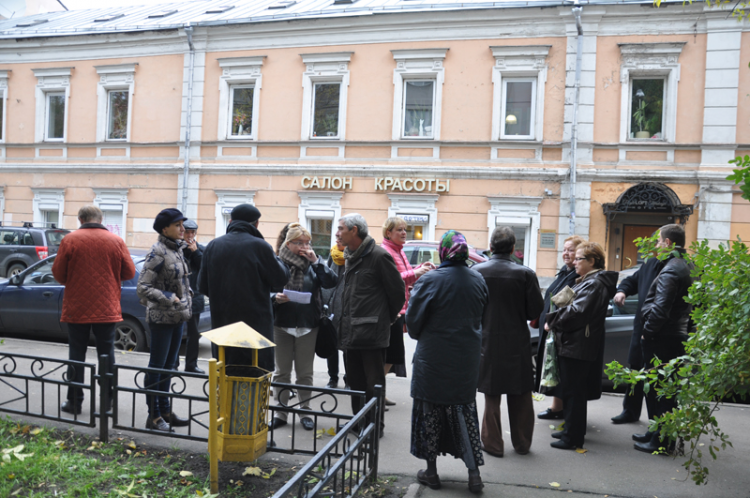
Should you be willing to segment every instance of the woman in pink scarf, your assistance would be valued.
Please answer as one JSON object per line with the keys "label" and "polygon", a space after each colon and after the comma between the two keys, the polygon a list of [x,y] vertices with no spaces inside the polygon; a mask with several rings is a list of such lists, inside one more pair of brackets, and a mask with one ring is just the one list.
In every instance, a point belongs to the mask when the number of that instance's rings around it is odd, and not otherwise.
{"label": "woman in pink scarf", "polygon": [[[413,269],[403,249],[407,236],[407,223],[401,217],[388,217],[383,226],[383,241],[381,246],[391,254],[405,284],[405,294],[406,300],[397,320],[391,326],[390,342],[386,353],[385,368],[386,376],[392,365],[405,365],[405,352],[403,336],[404,332],[404,318],[408,305],[410,289],[422,275],[435,268],[434,264],[430,262],[424,263]],[[394,405],[396,404],[386,398],[386,405]]]}

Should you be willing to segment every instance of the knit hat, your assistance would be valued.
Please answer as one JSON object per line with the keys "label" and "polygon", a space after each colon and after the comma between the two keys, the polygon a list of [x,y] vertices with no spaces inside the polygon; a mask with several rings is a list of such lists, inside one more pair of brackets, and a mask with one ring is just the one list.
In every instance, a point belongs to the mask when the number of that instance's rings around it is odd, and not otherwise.
{"label": "knit hat", "polygon": [[186,220],[183,224],[184,229],[187,230],[198,230],[198,225],[195,221],[191,220]]}
{"label": "knit hat", "polygon": [[183,221],[187,220],[180,210],[173,208],[168,208],[161,211],[156,217],[153,226],[154,229],[157,233],[162,234],[162,230],[172,224],[178,221]]}
{"label": "knit hat", "polygon": [[244,203],[246,204],[241,204],[234,207],[232,211],[230,216],[232,221],[244,221],[250,223],[254,223],[260,219],[261,215],[260,211],[256,207],[251,204]]}

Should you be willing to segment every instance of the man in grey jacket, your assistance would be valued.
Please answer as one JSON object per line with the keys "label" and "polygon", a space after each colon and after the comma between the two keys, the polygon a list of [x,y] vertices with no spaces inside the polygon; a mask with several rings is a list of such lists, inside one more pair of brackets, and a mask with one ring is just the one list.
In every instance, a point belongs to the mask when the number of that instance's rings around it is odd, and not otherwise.
{"label": "man in grey jacket", "polygon": [[[367,402],[373,397],[375,385],[385,386],[384,361],[390,337],[390,326],[396,319],[405,301],[405,286],[393,259],[387,251],[376,244],[373,238],[368,235],[368,225],[362,216],[356,213],[347,215],[338,220],[337,236],[345,247],[345,275],[336,297],[339,302],[335,309],[341,309],[338,325],[339,339],[339,348],[346,352],[345,361],[348,382],[352,390],[365,391]],[[352,413],[357,414],[363,406],[361,398],[352,396]],[[384,426],[381,409],[381,431]]]}

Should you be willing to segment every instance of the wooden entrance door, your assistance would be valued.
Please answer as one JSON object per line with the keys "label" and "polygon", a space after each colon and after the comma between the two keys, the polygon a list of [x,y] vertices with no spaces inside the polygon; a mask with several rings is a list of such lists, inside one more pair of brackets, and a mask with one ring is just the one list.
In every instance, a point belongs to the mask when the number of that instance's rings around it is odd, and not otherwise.
{"label": "wooden entrance door", "polygon": [[623,229],[624,234],[623,239],[623,253],[622,268],[623,270],[631,267],[637,264],[639,260],[637,248],[633,241],[637,238],[650,237],[660,226],[629,225],[625,225]]}

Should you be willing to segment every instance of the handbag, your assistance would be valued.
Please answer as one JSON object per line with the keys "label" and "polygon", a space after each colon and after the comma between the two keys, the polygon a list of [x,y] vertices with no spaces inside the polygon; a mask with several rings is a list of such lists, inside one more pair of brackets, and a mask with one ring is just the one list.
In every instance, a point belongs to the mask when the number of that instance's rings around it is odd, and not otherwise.
{"label": "handbag", "polygon": [[330,317],[327,312],[327,306],[324,306],[322,314],[319,321],[318,332],[316,340],[315,351],[316,355],[321,358],[326,359],[337,352],[337,335],[335,327]]}

